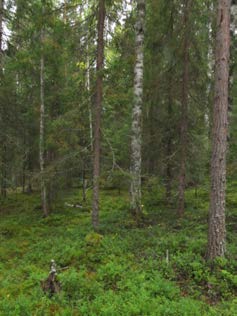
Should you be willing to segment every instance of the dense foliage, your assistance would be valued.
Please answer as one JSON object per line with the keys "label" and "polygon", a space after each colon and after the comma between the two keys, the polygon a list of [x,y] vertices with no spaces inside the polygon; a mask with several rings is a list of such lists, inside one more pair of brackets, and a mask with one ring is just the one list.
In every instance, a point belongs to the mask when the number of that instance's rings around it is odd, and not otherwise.
{"label": "dense foliage", "polygon": [[[1,87],[2,132],[5,136],[2,152],[2,178],[10,189],[21,185],[26,190],[27,185],[38,187],[39,180],[39,164],[38,149],[40,109],[40,55],[43,49],[45,61],[44,77],[45,97],[45,176],[49,192],[49,199],[56,199],[55,194],[66,187],[74,185],[81,185],[85,176],[91,182],[91,123],[94,119],[95,87],[96,19],[97,5],[92,1],[66,1],[62,3],[55,1],[35,1],[22,1],[8,2],[4,14],[11,36],[7,38],[6,48],[3,52],[4,76]],[[183,44],[186,30],[183,26],[183,1],[152,1],[147,1],[145,44],[143,127],[143,145],[142,174],[145,180],[153,176],[159,179],[170,191],[174,190],[172,201],[175,205],[181,159],[180,126],[182,119],[182,74],[184,65]],[[102,179],[103,185],[117,186],[129,181],[131,120],[133,92],[134,42],[134,9],[121,1],[107,2],[107,9],[105,39],[104,97],[102,119]],[[213,35],[209,26],[213,24],[214,11],[212,1],[194,1],[189,11],[188,33],[189,41],[189,69],[187,126],[188,130],[186,166],[187,170],[187,184],[196,186],[205,183],[209,159],[210,113],[212,90],[212,65]],[[40,39],[40,31],[43,26],[45,35],[42,45]]]}
{"label": "dense foliage", "polygon": [[[218,13],[229,0],[133,0],[0,0],[0,217],[0,316],[51,315],[178,315],[237,315],[236,238],[236,209],[237,94],[236,73],[237,3],[231,0],[231,27],[228,12],[219,18]],[[209,196],[216,189],[210,176],[212,143],[215,136],[215,114],[219,113],[220,122],[223,115],[215,106],[218,96],[229,98],[221,108],[228,119],[230,127],[227,138],[227,123],[220,131],[225,149],[228,137],[228,150],[221,150],[222,156],[213,157],[222,164],[227,154],[227,168],[223,167],[217,182],[222,185],[219,195],[222,199],[215,205],[213,215],[220,205],[223,211],[208,220]],[[40,283],[49,273],[49,265],[52,258],[57,262],[61,291],[53,296],[43,292]],[[208,229],[212,224],[223,236],[223,254],[210,256],[207,250]],[[224,58],[219,61],[216,47],[223,47],[223,39],[229,38],[229,25],[231,30],[230,61]],[[229,87],[222,93],[216,88],[224,76],[217,77],[218,63],[224,61]],[[217,220],[225,218],[225,188],[226,168],[227,172],[226,224]],[[129,204],[137,193],[138,198],[134,209]],[[224,21],[228,35],[221,30]],[[228,56],[228,46],[224,53]]]}

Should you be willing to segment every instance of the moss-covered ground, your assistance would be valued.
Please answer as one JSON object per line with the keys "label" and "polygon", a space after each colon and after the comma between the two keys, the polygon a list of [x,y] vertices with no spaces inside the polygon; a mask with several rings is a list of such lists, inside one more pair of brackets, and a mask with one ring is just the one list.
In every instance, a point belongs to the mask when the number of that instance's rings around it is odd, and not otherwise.
{"label": "moss-covered ground", "polygon": [[[237,184],[233,183],[228,191],[227,202],[227,255],[225,259],[218,259],[212,266],[205,261],[207,225],[208,194],[206,189],[188,190],[186,212],[183,219],[177,219],[175,209],[165,207],[158,192],[144,193],[144,224],[138,228],[129,214],[129,203],[126,194],[119,195],[117,191],[103,191],[101,199],[100,233],[93,233],[90,221],[90,201],[81,208],[68,207],[65,203],[74,203],[78,201],[78,192],[74,190],[58,200],[51,215],[47,218],[43,218],[39,207],[39,195],[10,194],[6,200],[1,200],[0,220],[0,316],[64,315],[117,316],[148,315],[161,316],[237,315],[237,201],[236,188]],[[43,293],[40,284],[48,275],[51,258],[57,262],[58,274],[62,287],[61,292],[53,297]]]}

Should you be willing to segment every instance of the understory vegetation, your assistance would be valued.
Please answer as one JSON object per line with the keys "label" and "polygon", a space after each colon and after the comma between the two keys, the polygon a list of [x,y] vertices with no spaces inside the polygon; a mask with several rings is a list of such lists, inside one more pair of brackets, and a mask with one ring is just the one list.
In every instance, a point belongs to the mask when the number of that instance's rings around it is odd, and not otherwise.
{"label": "understory vegetation", "polygon": [[[237,264],[236,208],[237,204],[236,191],[237,182],[232,182],[227,195],[227,238],[228,246],[226,258],[219,258],[211,264],[205,261],[208,207],[208,194],[206,188],[190,189],[186,192],[187,208],[186,214],[182,219],[178,218],[174,209],[165,207],[162,198],[162,189],[144,191],[143,206],[143,223],[138,228],[129,212],[129,197],[122,191],[119,196],[117,190],[104,190],[101,194],[101,215],[99,232],[93,232],[91,224],[91,192],[88,193],[88,201],[79,208],[68,206],[78,204],[82,194],[75,189],[54,204],[54,211],[48,218],[42,218],[39,195],[15,193],[9,194],[7,199],[1,201],[2,206],[0,228],[0,316],[53,315],[101,315],[105,316],[130,315],[178,316],[221,315],[232,316],[237,315],[237,278],[236,274]],[[61,291],[51,297],[43,292],[39,282],[47,278],[51,258],[56,261],[59,279],[61,283]]]}

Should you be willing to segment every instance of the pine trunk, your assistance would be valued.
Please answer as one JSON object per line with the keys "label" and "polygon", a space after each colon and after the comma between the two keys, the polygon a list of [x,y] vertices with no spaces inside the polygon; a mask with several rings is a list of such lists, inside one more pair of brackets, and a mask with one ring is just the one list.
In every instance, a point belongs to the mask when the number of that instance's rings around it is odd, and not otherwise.
{"label": "pine trunk", "polygon": [[229,69],[230,34],[230,0],[218,0],[217,23],[216,41],[215,58],[215,76],[214,99],[213,121],[212,140],[211,178],[211,189],[210,202],[209,219],[208,240],[207,259],[212,260],[219,256],[224,256],[226,247],[225,246],[226,233],[225,228],[225,201],[226,179],[226,160],[227,144],[228,122],[228,91]]}
{"label": "pine trunk", "polygon": [[189,20],[189,10],[190,0],[185,0],[184,15],[184,33],[183,56],[183,69],[182,88],[181,111],[180,134],[180,167],[179,184],[178,201],[178,210],[179,216],[183,216],[185,208],[185,197],[186,175],[187,148],[187,144],[188,136],[187,138],[188,126],[188,94],[189,72],[189,30],[188,26]]}
{"label": "pine trunk", "polygon": [[132,130],[131,153],[131,212],[135,215],[137,219],[141,216],[141,156],[142,128],[142,124],[143,82],[144,55],[144,34],[145,12],[145,0],[137,0],[137,19],[135,27],[135,40],[136,60],[134,70],[134,101],[132,113]]}
{"label": "pine trunk", "polygon": [[103,88],[103,75],[102,70],[103,72],[104,56],[104,34],[105,12],[105,5],[104,0],[99,0],[98,21],[97,29],[98,31],[97,54],[97,69],[96,92],[95,114],[94,135],[94,150],[93,173],[93,194],[92,217],[92,224],[94,229],[97,230],[99,223],[99,188],[100,166],[100,160],[101,138],[101,114],[102,110]]}

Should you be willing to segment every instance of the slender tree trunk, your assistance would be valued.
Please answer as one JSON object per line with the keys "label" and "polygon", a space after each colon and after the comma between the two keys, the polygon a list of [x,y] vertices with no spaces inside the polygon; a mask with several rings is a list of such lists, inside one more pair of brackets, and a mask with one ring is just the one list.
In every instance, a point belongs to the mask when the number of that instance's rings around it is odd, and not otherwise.
{"label": "slender tree trunk", "polygon": [[143,80],[144,58],[144,34],[145,12],[145,0],[137,0],[137,19],[135,27],[135,39],[136,59],[134,71],[134,101],[132,113],[132,129],[131,152],[131,212],[135,215],[138,220],[141,215],[141,164],[142,158],[141,158],[142,126],[142,121],[143,87]]}
{"label": "slender tree trunk", "polygon": [[228,91],[229,69],[230,34],[230,0],[218,0],[217,21],[216,43],[215,58],[215,75],[214,98],[213,123],[212,138],[211,178],[211,189],[210,200],[209,219],[208,240],[207,259],[212,260],[219,256],[224,256],[226,247],[225,246],[226,239],[225,222],[225,201],[226,179],[226,160],[227,144],[228,122]]}
{"label": "slender tree trunk", "polygon": [[41,47],[40,70],[40,129],[39,150],[39,158],[40,164],[41,180],[40,178],[41,184],[41,202],[44,215],[46,217],[48,216],[47,197],[45,178],[44,172],[45,166],[45,152],[44,148],[45,136],[45,111],[44,90],[44,54],[43,50],[44,40],[44,31],[42,27],[41,34]]}
{"label": "slender tree trunk", "polygon": [[[172,120],[173,108],[173,76],[172,69],[171,67],[169,75],[168,100],[168,105],[167,112],[168,116],[167,129],[167,134],[166,155],[167,162],[166,167],[166,201],[169,205],[171,203],[172,191],[172,179],[173,181],[172,172],[172,164],[171,160],[172,150],[172,138],[173,138],[171,125]],[[173,38],[173,7],[170,9],[172,10],[171,14],[170,23],[171,23],[170,28],[169,36],[171,40]]]}
{"label": "slender tree trunk", "polygon": [[3,22],[4,6],[4,0],[0,0],[0,53],[1,73],[2,71],[2,66],[3,68],[2,61],[3,45]]}
{"label": "slender tree trunk", "polygon": [[229,108],[228,106],[229,114],[229,120],[230,118],[232,109],[233,101],[231,93],[233,87],[234,79],[234,75],[235,59],[237,51],[236,44],[235,39],[236,41],[237,23],[237,0],[232,0],[231,3],[231,18],[230,27],[231,41],[230,52],[231,57],[229,71],[229,92],[230,90],[229,97]]}
{"label": "slender tree trunk", "polygon": [[[149,146],[153,146],[154,142],[154,138],[156,127],[156,122],[154,122],[154,119],[156,116],[154,109],[154,105],[151,103],[147,116],[148,116],[149,123],[149,127],[148,131],[149,135]],[[155,172],[155,159],[154,154],[150,154],[148,155],[147,170],[149,174],[149,175],[153,175]]]}
{"label": "slender tree trunk", "polygon": [[180,217],[184,214],[185,204],[185,196],[186,174],[187,148],[187,144],[188,136],[187,138],[188,126],[188,94],[189,72],[189,30],[188,26],[189,22],[189,12],[190,0],[185,0],[184,15],[184,32],[183,55],[183,69],[182,88],[181,111],[180,134],[180,145],[181,149],[180,156],[180,168],[179,181],[178,204],[178,211]]}
{"label": "slender tree trunk", "polygon": [[211,136],[211,121],[212,113],[211,108],[210,106],[213,94],[213,82],[212,77],[213,79],[214,59],[214,49],[213,44],[214,36],[213,32],[214,26],[214,11],[215,11],[213,2],[207,4],[206,9],[210,12],[210,16],[209,21],[207,25],[208,29],[208,37],[207,58],[207,74],[208,82],[206,92],[206,110],[204,113],[203,112],[205,125],[207,129],[207,135],[209,139]]}
{"label": "slender tree trunk", "polygon": [[[7,172],[7,149],[5,135],[3,134],[1,138],[2,155],[1,160],[1,178],[2,176],[1,185],[1,195],[6,198],[7,192],[6,182]],[[3,73],[3,25],[4,5],[4,0],[0,0],[0,71],[1,81],[2,83]],[[4,107],[2,110],[1,121],[1,125],[5,124],[4,123],[4,117],[3,119],[4,111]]]}
{"label": "slender tree trunk", "polygon": [[68,4],[67,0],[64,0],[63,7],[63,20],[66,25],[67,23],[67,19],[68,21],[67,17],[67,13],[68,9],[67,8]]}
{"label": "slender tree trunk", "polygon": [[169,92],[168,111],[168,132],[167,139],[166,154],[167,158],[166,173],[166,201],[169,205],[170,204],[172,195],[172,178],[173,180],[172,173],[172,165],[171,161],[172,149],[172,139],[171,130],[170,132],[171,124],[170,126],[172,116],[173,108],[172,104],[173,100],[172,98],[173,82],[172,75],[170,79]]}
{"label": "slender tree trunk", "polygon": [[[91,149],[93,152],[93,133],[92,114],[91,104],[90,87],[90,64],[89,39],[89,30],[88,28],[87,36],[86,41],[87,39],[86,50],[87,55],[86,60],[86,68],[87,66],[86,73],[86,87],[88,94],[88,103],[89,129],[90,135]],[[89,1],[87,0],[86,5],[87,9],[89,6]]]}
{"label": "slender tree trunk", "polygon": [[90,136],[91,148],[93,151],[93,132],[92,115],[91,104],[90,87],[90,67],[89,52],[89,48],[87,43],[87,63],[86,80],[86,86],[88,94],[88,101],[89,125]]}
{"label": "slender tree trunk", "polygon": [[103,76],[104,52],[104,33],[105,13],[106,15],[105,9],[105,5],[104,0],[99,0],[98,19],[98,26],[97,24],[98,31],[97,54],[97,70],[96,93],[95,114],[94,137],[94,148],[93,171],[93,198],[92,215],[92,219],[93,229],[97,230],[99,223],[99,188],[100,166],[100,160],[101,138],[101,114],[102,110],[103,90]]}
{"label": "slender tree trunk", "polygon": [[7,195],[7,181],[6,183],[7,175],[7,147],[5,143],[3,143],[2,146],[2,177],[1,190],[1,194],[5,199]]}
{"label": "slender tree trunk", "polygon": [[[26,193],[31,194],[33,191],[31,180],[31,175],[33,170],[32,161],[31,153],[30,152],[28,148],[27,151],[27,178],[26,176],[27,180],[27,184]],[[28,147],[29,149],[29,144],[27,145]]]}
{"label": "slender tree trunk", "polygon": [[86,164],[83,164],[82,179],[82,196],[83,202],[86,202],[86,197],[87,199],[86,194],[87,185],[86,172]]}
{"label": "slender tree trunk", "polygon": [[25,193],[26,177],[26,173],[27,159],[26,150],[25,135],[24,136],[24,141],[23,145],[24,151],[23,159],[22,168],[22,193]]}

